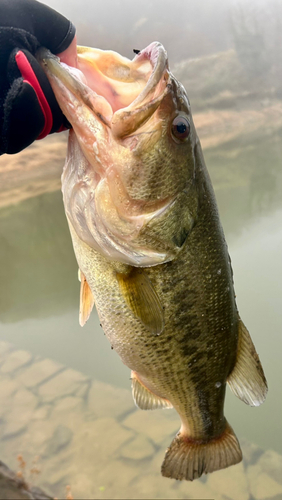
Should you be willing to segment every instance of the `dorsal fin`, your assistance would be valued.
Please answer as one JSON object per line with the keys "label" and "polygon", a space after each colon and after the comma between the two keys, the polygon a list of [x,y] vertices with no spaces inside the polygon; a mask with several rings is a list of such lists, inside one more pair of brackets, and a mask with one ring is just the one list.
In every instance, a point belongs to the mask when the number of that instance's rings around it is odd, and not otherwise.
{"label": "dorsal fin", "polygon": [[259,406],[265,399],[267,392],[267,384],[259,358],[249,333],[241,319],[239,319],[238,334],[238,346],[236,363],[233,370],[227,380],[229,386],[236,396],[246,403],[252,406]]}
{"label": "dorsal fin", "polygon": [[147,275],[142,269],[132,268],[132,271],[128,274],[117,273],[117,277],[120,288],[125,301],[136,317],[140,319],[145,326],[154,334],[158,335],[164,330],[164,315],[160,300],[151,282]]}
{"label": "dorsal fin", "polygon": [[79,268],[78,277],[81,283],[80,290],[80,299],[79,320],[79,324],[83,327],[89,318],[90,315],[94,305],[94,298],[91,290],[84,275],[81,271]]}
{"label": "dorsal fin", "polygon": [[158,396],[153,393],[140,381],[136,372],[132,371],[131,373],[132,387],[132,393],[135,404],[141,409],[146,410],[162,409],[166,409],[173,408],[173,405],[166,399]]}

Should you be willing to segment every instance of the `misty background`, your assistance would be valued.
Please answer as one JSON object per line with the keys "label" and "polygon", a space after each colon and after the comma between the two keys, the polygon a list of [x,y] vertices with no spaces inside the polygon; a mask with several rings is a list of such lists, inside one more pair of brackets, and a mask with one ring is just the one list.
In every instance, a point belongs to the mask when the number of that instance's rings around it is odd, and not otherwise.
{"label": "misty background", "polygon": [[101,2],[86,0],[79,2],[72,0],[45,0],[46,4],[60,12],[74,23],[77,29],[78,44],[105,49],[114,50],[131,59],[134,57],[133,49],[143,49],[153,41],[160,41],[167,50],[171,69],[175,75],[186,87],[194,112],[200,108],[242,106],[241,100],[273,98],[282,98],[282,2],[278,0],[191,0],[136,0],[105,0]]}
{"label": "misty background", "polygon": [[133,57],[133,49],[137,48],[142,49],[154,40],[160,41],[167,49],[171,66],[184,59],[196,58],[234,48],[242,64],[251,76],[259,76],[266,71],[274,73],[280,71],[282,50],[282,2],[278,0],[200,0],[144,0],[105,0],[101,2],[86,0],[79,2],[72,0],[47,0],[43,2],[56,9],[73,22],[77,28],[78,44],[114,50],[129,58]]}
{"label": "misty background", "polygon": [[[282,282],[282,197],[282,0],[276,0],[142,0],[104,0],[100,2],[91,0],[45,0],[46,4],[56,9],[76,24],[78,44],[114,50],[131,59],[134,49],[142,49],[155,40],[160,41],[167,50],[171,70],[186,89],[191,103],[193,116],[215,192],[232,262],[239,312],[252,336],[266,373],[270,389],[266,402],[258,409],[249,408],[227,392],[227,413],[238,434],[266,449],[271,448],[282,454],[281,413],[281,381],[282,318],[281,314]],[[0,157],[0,263],[0,339],[10,342],[19,348],[54,360],[94,378],[117,386],[129,388],[129,374],[102,333],[95,310],[82,330],[78,324],[79,286],[76,263],[65,216],[60,189],[60,180],[66,152],[66,137],[62,134],[53,134],[42,141],[38,141],[19,154]]]}

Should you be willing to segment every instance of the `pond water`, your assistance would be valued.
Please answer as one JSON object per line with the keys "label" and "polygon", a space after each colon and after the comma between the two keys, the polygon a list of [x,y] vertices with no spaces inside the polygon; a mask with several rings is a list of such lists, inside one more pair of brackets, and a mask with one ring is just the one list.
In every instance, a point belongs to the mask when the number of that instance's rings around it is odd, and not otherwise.
{"label": "pond water", "polygon": [[[280,312],[282,293],[282,204],[280,195],[282,184],[281,157],[281,131],[276,131],[271,138],[248,152],[237,141],[232,147],[238,154],[229,157],[223,148],[206,149],[206,158],[214,185],[234,270],[235,286],[240,314],[250,331],[264,368],[269,386],[269,392],[266,402],[259,408],[249,408],[227,391],[226,414],[240,440],[246,440],[265,450],[272,449],[282,454],[281,411],[281,386],[282,316]],[[102,332],[96,312],[92,313],[91,318],[83,329],[78,325],[79,285],[77,278],[77,267],[65,218],[60,192],[56,191],[30,198],[20,203],[2,208],[0,214],[0,233],[1,237],[0,256],[1,265],[0,294],[0,339],[12,343],[15,347],[54,361],[78,371],[94,380],[108,383],[116,387],[130,389],[130,372],[121,362]],[[232,171],[232,185],[227,179]],[[149,489],[144,498],[151,497]],[[9,465],[13,466],[12,456]]]}
{"label": "pond water", "polygon": [[[49,416],[49,422],[44,420],[40,432],[54,433],[53,438],[46,448],[44,439],[38,441],[38,449],[44,441],[43,460],[54,463],[50,481],[45,478],[42,484],[55,495],[64,482],[73,479],[77,499],[85,494],[90,498],[150,498],[197,498],[206,491],[209,496],[218,493],[217,499],[281,498],[277,477],[269,482],[268,489],[256,491],[252,486],[235,496],[225,494],[223,484],[233,468],[213,474],[213,478],[220,478],[218,485],[205,490],[190,490],[171,486],[166,493],[161,477],[145,474],[154,454],[158,455],[158,469],[169,439],[165,441],[163,436],[156,442],[142,430],[145,441],[135,432],[135,425],[125,419],[127,413],[136,415],[137,421],[142,417],[148,428],[171,426],[170,418],[177,431],[175,416],[142,416],[145,412],[135,412],[122,389],[130,389],[130,372],[121,362],[103,334],[95,310],[83,329],[78,325],[79,287],[76,264],[59,190],[51,190],[16,203],[6,204],[0,211],[0,340],[11,343],[16,350],[24,351],[29,369],[41,359],[50,358],[59,373],[63,366],[81,373],[81,379],[70,370],[69,384],[74,380],[77,393],[66,392],[66,406],[59,411],[54,401],[61,403],[63,383],[58,385],[58,396],[44,392],[44,384],[32,392],[33,396],[44,398],[34,408]],[[248,443],[243,448],[248,457],[253,456],[250,450],[258,450],[255,457],[263,456],[262,464],[275,455],[262,455],[265,449],[282,454],[281,416],[282,412],[281,386],[282,318],[281,312],[282,296],[282,129],[278,127],[267,131],[262,127],[250,135],[247,127],[240,136],[211,147],[204,147],[205,158],[214,185],[222,221],[232,261],[239,312],[251,334],[266,374],[269,390],[266,402],[259,408],[249,408],[227,391],[226,415],[241,442]],[[93,494],[91,472],[86,463],[76,484],[75,467],[80,468],[79,459],[92,445],[88,430],[82,431],[90,420],[99,418],[100,431],[121,421],[119,450],[123,440],[136,441],[138,450],[147,442],[147,451],[136,458],[131,448],[108,463],[108,476],[99,476],[99,461],[93,465],[100,482]],[[17,447],[29,454],[30,433],[37,436],[38,428],[29,428],[27,423],[10,433],[4,430],[2,435],[4,456],[12,468]],[[62,461],[62,468],[68,470],[68,475],[58,478],[55,473],[55,457],[61,453],[53,442],[70,442],[68,436],[80,436],[74,456],[77,463],[71,463],[69,454]],[[82,405],[79,416],[70,416],[76,406],[81,384],[92,386],[99,382],[111,385],[115,390],[101,384],[103,389],[94,394],[96,409],[92,411]],[[129,482],[123,495],[110,480],[111,471],[119,465],[122,461],[121,476],[129,474]],[[29,380],[20,363],[13,372],[12,382],[6,378],[10,372],[2,359],[3,388],[7,384]],[[267,466],[254,464],[250,460],[248,476],[251,485],[256,470],[268,472]],[[103,398],[111,397],[120,394],[120,408],[108,407]],[[139,461],[140,478],[130,462],[130,457]],[[96,414],[100,404],[109,410]],[[9,410],[1,423],[9,421]],[[51,429],[53,414],[57,427]],[[11,415],[15,418],[16,407],[11,408]],[[63,421],[69,430],[62,430]],[[27,382],[28,391],[34,386]],[[23,389],[16,389],[20,395]],[[64,147],[59,141],[58,148]]]}

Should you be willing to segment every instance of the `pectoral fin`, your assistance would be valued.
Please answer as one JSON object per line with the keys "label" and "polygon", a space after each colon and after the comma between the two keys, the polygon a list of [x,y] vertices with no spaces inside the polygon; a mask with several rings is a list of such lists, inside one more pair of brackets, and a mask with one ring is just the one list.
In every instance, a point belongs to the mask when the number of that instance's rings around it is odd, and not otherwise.
{"label": "pectoral fin", "polygon": [[136,372],[132,371],[131,373],[132,381],[132,393],[135,404],[141,409],[146,410],[162,409],[166,409],[173,408],[173,405],[166,399],[158,396],[153,393],[140,381]]}
{"label": "pectoral fin", "polygon": [[119,273],[117,273],[117,277],[120,289],[127,304],[136,317],[140,319],[145,326],[154,334],[158,335],[163,331],[164,325],[164,319],[163,310],[158,296],[151,282],[145,272],[138,269],[134,268],[128,275]]}
{"label": "pectoral fin", "polygon": [[252,406],[258,406],[265,400],[267,392],[267,384],[259,358],[249,333],[243,322],[239,319],[238,343],[237,360],[234,368],[227,380],[229,386],[236,396],[246,403]]}
{"label": "pectoral fin", "polygon": [[79,276],[79,281],[81,282],[80,291],[80,301],[79,320],[80,326],[84,326],[87,321],[88,320],[94,305],[94,299],[93,295],[84,275],[79,268],[78,278]]}

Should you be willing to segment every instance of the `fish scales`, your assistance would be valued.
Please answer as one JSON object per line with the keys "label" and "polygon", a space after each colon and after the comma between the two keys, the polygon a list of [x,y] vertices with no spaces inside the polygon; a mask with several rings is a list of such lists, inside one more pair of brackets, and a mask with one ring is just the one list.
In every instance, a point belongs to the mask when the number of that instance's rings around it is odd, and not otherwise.
{"label": "fish scales", "polygon": [[104,332],[124,363],[132,370],[132,391],[136,405],[143,410],[174,407],[181,418],[181,428],[166,452],[161,470],[164,477],[192,480],[202,475],[238,463],[242,458],[239,442],[224,416],[224,399],[227,382],[235,394],[246,403],[257,406],[266,398],[267,386],[260,362],[248,332],[239,316],[235,300],[232,269],[212,187],[192,118],[190,104],[184,88],[169,71],[167,55],[161,44],[155,42],[142,51],[131,61],[113,52],[79,47],[79,71],[63,66],[45,51],[38,56],[49,79],[61,108],[73,127],[69,135],[68,153],[62,179],[63,198],[74,248],[80,271],[81,287],[80,324],[85,324],[95,303]]}

